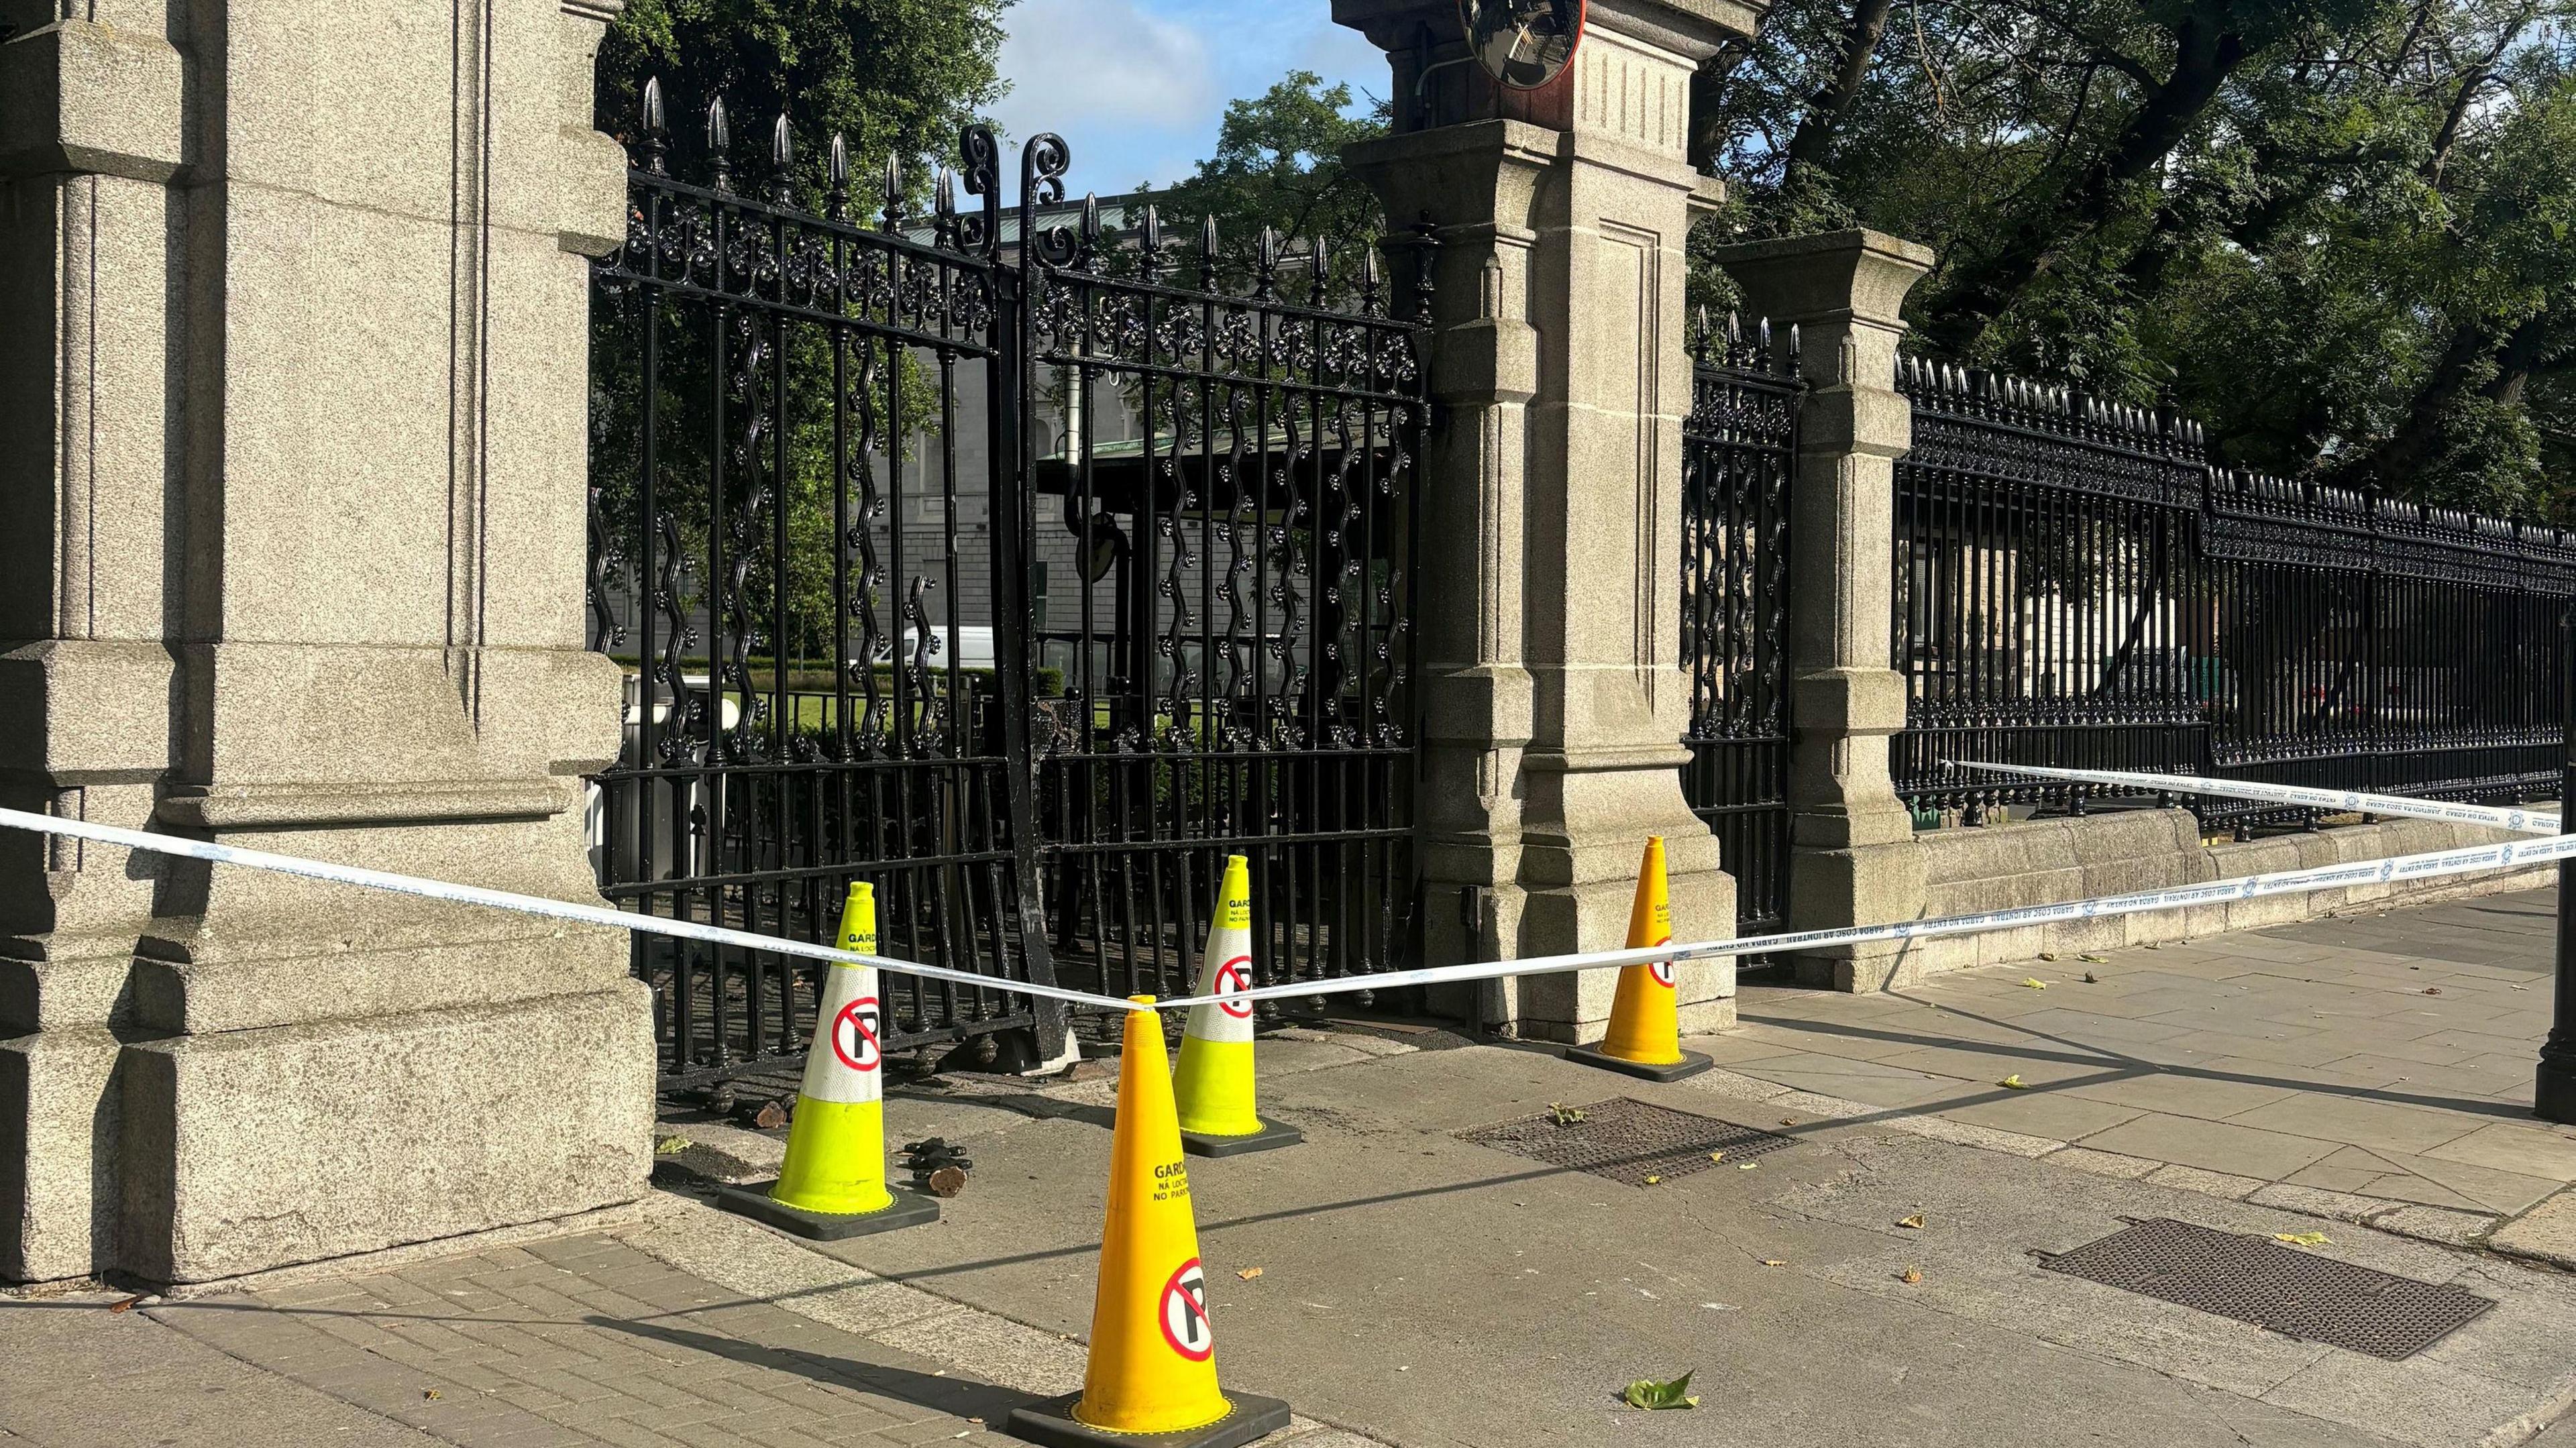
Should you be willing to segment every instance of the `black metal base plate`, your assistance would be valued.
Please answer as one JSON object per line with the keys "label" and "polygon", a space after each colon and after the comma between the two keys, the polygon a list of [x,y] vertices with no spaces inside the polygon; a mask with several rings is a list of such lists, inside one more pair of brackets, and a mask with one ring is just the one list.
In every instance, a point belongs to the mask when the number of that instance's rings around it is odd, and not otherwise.
{"label": "black metal base plate", "polygon": [[2537,1066],[2535,1085],[2535,1115],[2543,1120],[2564,1124],[2576,1124],[2576,1060],[2562,1060],[2545,1053]]}
{"label": "black metal base plate", "polygon": [[1069,1394],[1010,1412],[1003,1430],[1018,1438],[1050,1448],[1237,1448],[1290,1425],[1290,1409],[1283,1400],[1232,1392],[1224,1394],[1233,1409],[1226,1417],[1201,1427],[1167,1434],[1143,1434],[1116,1432],[1084,1425],[1070,1415],[1081,1394]]}
{"label": "black metal base plate", "polygon": [[1572,1062],[1609,1070],[1637,1078],[1660,1082],[1678,1081],[1711,1069],[1714,1063],[1712,1058],[1702,1053],[1684,1051],[1680,1062],[1660,1065],[1635,1062],[1608,1055],[1593,1046],[1568,1047],[1563,1058]]}
{"label": "black metal base plate", "polygon": [[1181,1132],[1185,1154],[1218,1158],[1297,1145],[1304,1137],[1299,1129],[1260,1116],[1261,1131],[1239,1136],[1220,1136],[1185,1131]]}
{"label": "black metal base plate", "polygon": [[792,1234],[814,1240],[838,1240],[935,1222],[941,1216],[938,1200],[898,1186],[889,1186],[893,1204],[874,1212],[859,1214],[832,1214],[807,1211],[781,1204],[767,1194],[776,1185],[775,1180],[716,1189],[716,1206]]}

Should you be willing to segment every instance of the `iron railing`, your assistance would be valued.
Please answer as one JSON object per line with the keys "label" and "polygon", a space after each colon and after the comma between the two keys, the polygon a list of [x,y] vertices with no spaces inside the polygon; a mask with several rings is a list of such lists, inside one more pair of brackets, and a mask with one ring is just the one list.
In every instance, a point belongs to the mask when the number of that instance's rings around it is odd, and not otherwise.
{"label": "iron railing", "polygon": [[[1390,289],[1363,257],[1345,308],[1320,248],[1288,261],[1265,235],[1236,269],[1211,229],[1176,263],[1153,216],[1113,234],[1092,204],[1064,202],[1065,143],[1041,134],[1022,147],[1017,207],[1003,213],[995,138],[972,126],[915,215],[913,190],[890,164],[874,207],[859,207],[837,136],[819,187],[802,177],[783,117],[756,178],[736,178],[723,102],[708,107],[703,183],[676,176],[658,85],[648,85],[630,180],[627,244],[595,269],[590,607],[593,647],[630,661],[624,752],[599,778],[592,833],[604,893],[626,908],[812,940],[829,938],[850,881],[875,884],[884,951],[991,977],[991,988],[884,979],[889,1050],[1025,1031],[1041,1053],[1062,1040],[1063,1014],[1008,986],[1050,980],[1121,992],[1183,993],[1223,856],[1253,856],[1261,984],[1396,965],[1412,910],[1411,547],[1427,282]],[[638,938],[635,969],[654,988],[665,1084],[701,1083],[800,1056],[811,1034],[817,970],[781,956]]]}
{"label": "iron railing", "polygon": [[1704,313],[1695,322],[1693,407],[1683,423],[1681,591],[1681,664],[1690,681],[1692,704],[1683,779],[1687,802],[1717,837],[1722,864],[1736,878],[1738,931],[1775,929],[1786,918],[1789,853],[1788,766],[1788,489],[1794,466],[1801,395],[1795,329],[1777,346],[1767,321],[1757,322],[1749,337],[1731,314],[1722,334],[1713,334]]}
{"label": "iron railing", "polygon": [[[1909,681],[1908,721],[1890,760],[1899,792],[1928,817],[2026,803],[2081,812],[2102,788],[1995,779],[1946,767],[1966,760],[2208,774],[2449,798],[2521,800],[2556,788],[2558,620],[2576,589],[2576,535],[2210,466],[2199,425],[2173,414],[2117,405],[2010,377],[1906,358],[1898,382],[1913,403],[1914,449],[1897,467],[1896,667]],[[2188,796],[2206,825],[2238,828],[2305,814]]]}

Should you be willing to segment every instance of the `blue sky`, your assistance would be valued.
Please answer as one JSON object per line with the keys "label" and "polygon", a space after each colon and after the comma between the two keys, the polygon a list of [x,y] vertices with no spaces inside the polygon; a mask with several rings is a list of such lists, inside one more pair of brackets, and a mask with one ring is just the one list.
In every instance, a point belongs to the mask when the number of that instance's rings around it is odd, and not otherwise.
{"label": "blue sky", "polygon": [[1004,13],[1008,34],[999,66],[1014,90],[994,111],[1013,140],[1047,129],[1063,135],[1073,151],[1068,193],[1109,193],[1182,179],[1211,151],[1225,102],[1265,90],[1292,69],[1307,69],[1381,97],[1390,86],[1385,58],[1356,31],[1331,24],[1328,0],[1018,0]]}

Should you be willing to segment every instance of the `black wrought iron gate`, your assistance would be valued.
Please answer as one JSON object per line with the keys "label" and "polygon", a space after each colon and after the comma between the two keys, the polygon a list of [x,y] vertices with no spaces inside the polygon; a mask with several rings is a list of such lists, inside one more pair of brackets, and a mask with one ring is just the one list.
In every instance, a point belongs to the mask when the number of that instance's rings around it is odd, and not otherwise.
{"label": "black wrought iron gate", "polygon": [[1786,918],[1789,858],[1788,761],[1788,485],[1794,463],[1799,395],[1795,329],[1779,348],[1766,321],[1748,337],[1731,315],[1722,335],[1712,335],[1704,314],[1696,326],[1693,406],[1683,425],[1681,664],[1691,679],[1692,711],[1684,785],[1686,799],[1718,838],[1722,865],[1736,877],[1739,931],[1774,929]]}
{"label": "black wrought iron gate", "polygon": [[[721,101],[709,109],[703,185],[676,176],[657,87],[648,87],[631,177],[628,244],[595,270],[590,596],[593,646],[629,662],[623,753],[599,779],[592,831],[604,892],[627,908],[811,939],[828,938],[850,880],[874,882],[885,951],[993,977],[992,990],[885,980],[892,1049],[1026,1030],[1022,1054],[1055,1050],[1066,1019],[1006,983],[1048,980],[1118,993],[1180,994],[1223,856],[1252,856],[1264,983],[1389,969],[1408,946],[1413,902],[1410,572],[1413,466],[1422,421],[1419,286],[1387,287],[1375,262],[1261,240],[1229,259],[1212,227],[1175,249],[1152,214],[1063,202],[1064,142],[1042,134],[1022,148],[1017,205],[1003,209],[995,139],[970,127],[917,217],[904,176],[889,166],[876,205],[856,209],[838,137],[819,176],[807,178],[781,119],[757,179],[737,179]],[[636,969],[654,988],[666,1085],[702,1082],[800,1055],[811,1032],[815,970],[788,958],[638,937]]]}

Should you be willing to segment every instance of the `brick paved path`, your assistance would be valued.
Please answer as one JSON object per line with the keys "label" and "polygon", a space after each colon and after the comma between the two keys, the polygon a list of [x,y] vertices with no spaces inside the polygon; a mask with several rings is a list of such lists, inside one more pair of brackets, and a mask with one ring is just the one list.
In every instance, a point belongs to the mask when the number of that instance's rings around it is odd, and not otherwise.
{"label": "brick paved path", "polygon": [[438,1260],[374,1275],[150,1306],[149,1316],[220,1352],[465,1448],[546,1448],[609,1443],[624,1448],[802,1448],[806,1445],[893,1445],[992,1440],[983,1428],[1026,1396],[946,1375],[930,1360],[744,1297],[664,1263],[609,1235],[594,1233]]}

